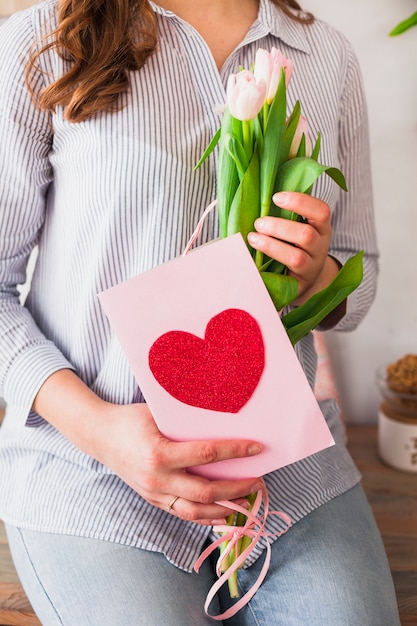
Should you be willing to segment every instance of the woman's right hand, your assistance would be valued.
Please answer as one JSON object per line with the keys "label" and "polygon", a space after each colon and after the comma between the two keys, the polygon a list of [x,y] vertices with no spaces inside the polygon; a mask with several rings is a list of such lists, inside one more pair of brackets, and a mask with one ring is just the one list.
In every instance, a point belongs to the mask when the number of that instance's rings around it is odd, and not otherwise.
{"label": "woman's right hand", "polygon": [[[121,405],[106,402],[93,393],[71,370],[60,370],[49,377],[41,387],[35,399],[33,407],[36,412],[54,426],[80,449],[105,465],[150,503],[183,519],[206,525],[221,524],[231,511],[215,502],[230,500],[242,505],[246,504],[245,496],[261,488],[261,480],[257,477],[238,480],[210,480],[188,472],[186,468],[223,460],[251,456],[260,452],[262,448],[258,442],[245,440],[221,440],[174,442],[164,437],[159,430],[146,403]],[[169,505],[177,497],[175,503],[170,510]]]}
{"label": "woman's right hand", "polygon": [[97,447],[94,456],[113,471],[151,504],[166,510],[173,498],[179,496],[170,512],[183,519],[195,521],[204,524],[218,524],[231,510],[215,503],[221,500],[234,500],[241,504],[245,503],[244,496],[260,488],[260,481],[255,478],[243,480],[211,480],[187,472],[188,467],[234,458],[250,456],[258,453],[261,448],[257,442],[244,440],[229,440],[174,442],[164,437],[159,430],[147,405],[143,404],[119,405],[109,404],[103,409],[102,431],[95,443]]}

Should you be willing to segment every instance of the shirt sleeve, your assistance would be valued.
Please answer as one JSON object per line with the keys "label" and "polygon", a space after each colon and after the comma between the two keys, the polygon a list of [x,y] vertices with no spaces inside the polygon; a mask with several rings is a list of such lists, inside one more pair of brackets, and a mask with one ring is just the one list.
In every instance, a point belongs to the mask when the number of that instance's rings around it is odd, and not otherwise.
{"label": "shirt sleeve", "polygon": [[[20,304],[18,285],[25,283],[28,260],[31,252],[37,245],[43,226],[47,195],[52,182],[53,173],[48,157],[52,143],[52,135],[48,115],[35,108],[25,82],[25,74],[29,51],[35,37],[30,10],[13,15],[1,28],[0,41],[0,355],[0,394],[8,404],[15,406],[14,414],[21,415],[22,426],[26,423],[35,395],[46,378],[55,371],[71,366],[53,343],[47,340],[35,323],[28,310]],[[36,88],[41,87],[42,76],[38,76]]]}
{"label": "shirt sleeve", "polygon": [[347,47],[347,67],[341,103],[341,110],[339,126],[339,156],[340,168],[344,174],[347,182],[348,192],[341,192],[337,207],[333,215],[333,233],[329,253],[343,264],[352,256],[360,250],[364,250],[364,275],[362,283],[348,298],[346,315],[333,330],[348,331],[354,330],[366,315],[375,297],[378,271],[378,252],[373,203],[370,150],[367,109],[362,78],[358,62],[349,43]]}

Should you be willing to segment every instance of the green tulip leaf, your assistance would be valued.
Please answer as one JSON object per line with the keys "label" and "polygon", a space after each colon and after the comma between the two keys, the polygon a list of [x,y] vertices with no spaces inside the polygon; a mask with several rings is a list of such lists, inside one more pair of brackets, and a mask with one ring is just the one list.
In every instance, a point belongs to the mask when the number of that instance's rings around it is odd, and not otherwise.
{"label": "green tulip leaf", "polygon": [[291,311],[282,318],[282,322],[286,330],[292,344],[294,345],[322,322],[324,318],[328,315],[351,293],[360,285],[363,277],[363,250],[352,257],[346,262],[330,285],[310,298],[307,302]]}
{"label": "green tulip leaf", "polygon": [[234,161],[241,181],[249,165],[249,159],[251,155],[247,155],[241,143],[235,136],[228,132],[225,138],[225,148],[228,152],[231,157]]}
{"label": "green tulip leaf", "polygon": [[253,125],[253,134],[254,132],[255,141],[259,147],[260,153],[262,153],[263,147],[263,135],[262,126],[260,121],[259,116],[252,121]]}
{"label": "green tulip leaf", "polygon": [[312,150],[311,158],[317,161],[318,160],[321,144],[321,136],[320,131],[317,136],[316,142]]}
{"label": "green tulip leaf", "polygon": [[287,269],[285,265],[280,262],[270,258],[270,262],[268,267],[268,271],[277,274],[284,274]]}
{"label": "green tulip leaf", "polygon": [[262,272],[269,270],[270,267],[273,262],[273,260],[272,258],[268,258],[260,268],[259,266],[259,271]]}
{"label": "green tulip leaf", "polygon": [[280,151],[277,146],[280,146],[284,136],[286,125],[286,95],[285,72],[282,68],[279,82],[276,94],[270,106],[262,143],[261,160],[261,205],[262,215],[268,215],[270,204],[273,192],[276,173],[280,162]]}
{"label": "green tulip leaf", "polygon": [[301,139],[299,147],[297,153],[297,157],[305,157],[306,155],[306,138],[304,133],[303,132]]}
{"label": "green tulip leaf", "polygon": [[260,272],[260,274],[277,311],[279,311],[283,308],[291,303],[297,297],[298,287],[298,281],[292,276],[276,274],[269,272]]}
{"label": "green tulip leaf", "polygon": [[345,178],[342,172],[337,168],[328,166],[324,166],[325,168],[324,173],[330,177],[343,191],[347,192],[348,190]]}
{"label": "green tulip leaf", "polygon": [[321,174],[325,173],[333,179],[343,190],[347,191],[346,181],[341,171],[334,167],[323,165],[310,157],[297,157],[284,163],[280,167],[277,174],[275,189],[282,191],[295,191],[305,193],[308,191]]}
{"label": "green tulip leaf", "polygon": [[234,159],[230,155],[225,146],[226,141],[229,134],[240,135],[234,132],[236,125],[233,117],[228,109],[225,110],[222,121],[219,145],[218,179],[216,191],[220,234],[222,238],[227,236],[227,225],[230,208],[234,198],[235,192],[239,184],[239,178]]}
{"label": "green tulip leaf", "polygon": [[[317,138],[310,157],[312,159],[318,161],[321,144],[321,136],[320,131],[317,136]],[[307,194],[311,194],[312,189],[313,185],[312,185],[304,192]]]}
{"label": "green tulip leaf", "polygon": [[301,113],[301,106],[299,101],[297,101],[292,112],[287,121],[281,147],[280,148],[280,157],[279,162],[282,163],[287,160],[293,139],[298,126],[299,120]]}
{"label": "green tulip leaf", "polygon": [[[256,148],[250,163],[237,189],[229,211],[227,227],[227,236],[240,232],[244,240],[247,241],[247,236],[254,228],[254,222],[259,215],[260,210],[259,187],[259,153]],[[252,254],[254,250],[248,245]]]}
{"label": "green tulip leaf", "polygon": [[220,138],[221,133],[221,129],[219,128],[213,137],[203,154],[197,164],[195,165],[194,170],[197,170],[213,151],[217,145],[218,142]]}
{"label": "green tulip leaf", "polygon": [[417,12],[416,12],[406,19],[400,22],[389,34],[391,36],[396,36],[401,34],[408,30],[412,27],[417,25]]}

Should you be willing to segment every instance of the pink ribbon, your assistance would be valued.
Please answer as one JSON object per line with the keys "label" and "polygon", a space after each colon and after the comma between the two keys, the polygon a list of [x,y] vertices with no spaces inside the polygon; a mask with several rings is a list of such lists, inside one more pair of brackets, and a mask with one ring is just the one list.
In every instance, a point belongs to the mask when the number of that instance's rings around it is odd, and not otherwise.
{"label": "pink ribbon", "polygon": [[[205,613],[213,619],[218,621],[230,618],[249,602],[261,585],[267,573],[271,558],[271,547],[267,537],[272,536],[278,537],[285,533],[291,525],[291,520],[287,514],[279,511],[269,511],[269,501],[267,489],[265,484],[257,493],[256,499],[251,512],[230,501],[220,501],[216,503],[248,516],[244,526],[219,525],[212,528],[217,534],[221,532],[222,536],[205,549],[194,565],[194,569],[197,573],[205,559],[218,547],[225,542],[229,543],[218,559],[216,566],[216,571],[218,579],[212,586],[207,595],[204,607]],[[208,613],[209,605],[221,586],[225,584],[235,571],[242,567],[249,555],[255,548],[261,538],[266,538],[266,553],[264,563],[257,579],[247,593],[243,596],[231,607],[222,614],[215,616]],[[265,525],[268,515],[278,515],[287,524],[287,528],[280,532],[270,534],[265,531]],[[222,564],[234,548],[236,557],[233,563],[222,574]],[[238,555],[240,540],[245,536],[252,539],[251,544]],[[264,513],[258,517],[258,514],[263,499],[264,501]]]}
{"label": "pink ribbon", "polygon": [[204,211],[195,229],[182,254],[183,257],[189,252],[201,231],[204,221],[207,216],[213,209],[217,204],[217,200],[215,200],[209,204]]}

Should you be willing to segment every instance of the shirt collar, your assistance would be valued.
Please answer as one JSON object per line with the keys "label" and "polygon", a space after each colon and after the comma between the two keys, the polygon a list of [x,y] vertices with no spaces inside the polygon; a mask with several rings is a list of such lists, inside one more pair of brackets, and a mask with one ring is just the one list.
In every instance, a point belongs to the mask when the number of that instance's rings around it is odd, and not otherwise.
{"label": "shirt collar", "polygon": [[[258,17],[252,28],[248,34],[248,38],[252,40],[263,37],[270,34],[278,38],[291,47],[306,53],[310,53],[310,48],[304,30],[305,27],[296,22],[283,13],[271,0],[260,0]],[[156,13],[169,17],[173,17],[174,13],[164,9],[155,2],[149,0],[150,5]]]}
{"label": "shirt collar", "polygon": [[274,3],[269,0],[260,0],[260,4],[257,23],[253,27],[262,30],[262,36],[270,34],[278,38],[291,47],[306,53],[310,53],[310,47],[305,32],[305,26],[295,21],[282,12]]}

